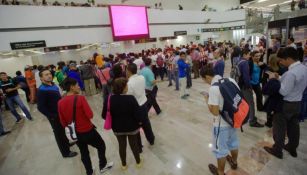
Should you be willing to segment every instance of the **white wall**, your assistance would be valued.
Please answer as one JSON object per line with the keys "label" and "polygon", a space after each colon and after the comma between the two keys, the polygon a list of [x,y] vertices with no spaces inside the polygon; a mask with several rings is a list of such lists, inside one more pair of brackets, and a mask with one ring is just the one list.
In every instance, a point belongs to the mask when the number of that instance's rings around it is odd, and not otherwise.
{"label": "white wall", "polygon": [[[22,6],[0,6],[0,29],[32,27],[50,27],[67,26],[108,25],[110,24],[108,12],[106,8],[94,8],[72,7],[44,7]],[[188,35],[192,35],[201,34],[201,28],[207,28],[228,27],[232,26],[245,25],[245,11],[241,10],[222,12],[178,11],[180,10],[153,10],[148,11],[150,27],[150,37],[156,37],[173,36],[175,31],[179,31],[183,30],[188,32]],[[10,42],[16,42],[42,40],[46,41],[48,47],[78,44],[85,44],[96,43],[113,42],[111,27],[98,27],[96,28],[57,29],[43,29],[27,31],[0,32],[0,51],[5,51],[10,50]],[[209,24],[202,24],[208,19],[212,19]],[[186,24],[192,22],[201,24]],[[182,23],[182,25],[178,24],[174,25],[174,23]],[[7,20],[7,16],[10,16],[9,20]],[[153,25],[158,23],[160,25]]]}
{"label": "white wall", "polygon": [[[162,5],[164,9],[179,9],[178,4],[182,4],[180,5],[183,6],[184,10],[201,10],[204,6],[206,4],[210,7],[218,10],[219,11],[224,11],[231,8],[231,7],[235,7],[239,5],[239,0],[128,0],[123,4],[128,5],[144,5],[154,7],[154,4],[157,3],[162,2]],[[96,4],[122,4],[121,1],[123,0],[95,0]],[[74,0],[74,2],[79,3],[84,3],[88,1],[86,0]],[[71,0],[59,0],[57,1],[63,3],[67,2],[71,3]],[[55,2],[52,0],[47,0],[47,2]]]}
{"label": "white wall", "polygon": [[18,58],[11,58],[1,59],[1,61],[0,68],[1,72],[6,72],[9,76],[14,77],[16,76],[16,71],[19,70],[22,72],[23,72],[26,65],[33,65],[31,57],[20,57]]}

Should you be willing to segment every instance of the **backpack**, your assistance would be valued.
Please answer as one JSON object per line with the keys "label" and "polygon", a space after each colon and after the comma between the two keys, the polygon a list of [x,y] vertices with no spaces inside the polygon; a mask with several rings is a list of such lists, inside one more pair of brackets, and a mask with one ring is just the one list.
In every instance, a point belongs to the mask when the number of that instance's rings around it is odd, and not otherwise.
{"label": "backpack", "polygon": [[230,77],[236,81],[238,84],[239,82],[239,80],[241,76],[241,72],[239,66],[241,63],[245,61],[246,60],[241,60],[235,65],[234,66],[231,70],[230,75]]}
{"label": "backpack", "polygon": [[157,60],[157,64],[159,67],[163,67],[164,65],[164,61],[162,57],[163,56],[158,56]]}
{"label": "backpack", "polygon": [[223,96],[224,100],[223,108],[220,112],[221,117],[231,126],[234,128],[240,128],[243,132],[242,127],[248,120],[249,109],[249,105],[248,104],[244,98],[242,93],[238,87],[228,79],[226,78],[224,79],[220,79],[219,82],[213,84],[213,86],[218,86],[222,96]]}

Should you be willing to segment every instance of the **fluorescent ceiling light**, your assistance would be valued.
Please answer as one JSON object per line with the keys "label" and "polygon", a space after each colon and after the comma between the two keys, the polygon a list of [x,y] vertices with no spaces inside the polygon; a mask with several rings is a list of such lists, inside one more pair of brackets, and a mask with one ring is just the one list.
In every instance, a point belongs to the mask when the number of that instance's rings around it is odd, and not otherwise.
{"label": "fluorescent ceiling light", "polygon": [[14,54],[12,52],[8,52],[6,53],[1,53],[1,55],[5,56]]}
{"label": "fluorescent ceiling light", "polygon": [[258,0],[258,3],[264,2],[269,0]]}
{"label": "fluorescent ceiling light", "polygon": [[280,4],[284,4],[292,2],[292,0],[287,0],[289,1],[286,1]]}
{"label": "fluorescent ceiling light", "polygon": [[44,54],[46,53],[38,51],[32,50],[25,50],[27,51],[38,54]]}
{"label": "fluorescent ceiling light", "polygon": [[267,7],[272,7],[278,5],[276,4],[272,4]]}

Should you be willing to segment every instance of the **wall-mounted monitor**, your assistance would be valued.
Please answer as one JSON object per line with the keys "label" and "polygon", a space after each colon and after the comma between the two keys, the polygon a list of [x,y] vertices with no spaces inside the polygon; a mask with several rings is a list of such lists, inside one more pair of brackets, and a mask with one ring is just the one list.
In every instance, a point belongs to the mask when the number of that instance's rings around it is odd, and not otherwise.
{"label": "wall-mounted monitor", "polygon": [[116,5],[113,5],[109,6],[109,12],[113,37],[113,41],[133,40],[145,38],[149,38],[149,29],[147,12],[147,8],[143,6],[128,6]]}

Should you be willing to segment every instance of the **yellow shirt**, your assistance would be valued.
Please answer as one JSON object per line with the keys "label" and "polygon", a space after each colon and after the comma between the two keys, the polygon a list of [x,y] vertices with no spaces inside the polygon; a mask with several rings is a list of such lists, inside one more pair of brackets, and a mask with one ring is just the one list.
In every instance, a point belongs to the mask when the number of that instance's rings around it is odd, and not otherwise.
{"label": "yellow shirt", "polygon": [[99,68],[103,67],[104,63],[103,56],[102,55],[98,55],[95,60],[96,63]]}

